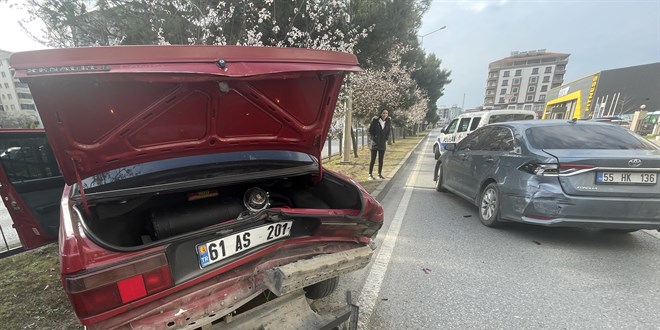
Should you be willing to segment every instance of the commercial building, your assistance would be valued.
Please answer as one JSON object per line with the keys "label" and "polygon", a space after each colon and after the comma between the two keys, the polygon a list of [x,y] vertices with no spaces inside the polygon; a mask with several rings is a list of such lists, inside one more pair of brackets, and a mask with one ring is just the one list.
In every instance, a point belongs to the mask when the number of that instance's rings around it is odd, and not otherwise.
{"label": "commercial building", "polygon": [[549,90],[562,84],[570,54],[546,52],[545,49],[520,52],[515,50],[510,56],[491,63],[490,62],[483,107],[488,108],[517,109],[524,110],[535,110],[540,117],[543,111],[546,99],[546,94]]}
{"label": "commercial building", "polygon": [[458,116],[463,112],[462,108],[457,105],[454,105],[450,107],[442,106],[438,108],[438,114],[441,119],[445,119],[448,121]]}
{"label": "commercial building", "polygon": [[580,119],[630,115],[636,111],[643,109],[647,111],[655,111],[660,110],[660,62],[642,65],[601,71],[552,89],[547,94],[545,107],[542,119],[570,119],[575,118]]}
{"label": "commercial building", "polygon": [[35,126],[42,127],[40,118],[39,118],[34,101],[27,84],[23,83],[18,80],[13,78],[13,71],[9,66],[9,58],[12,53],[4,50],[0,50],[0,111],[17,114],[21,113],[31,115],[35,120]]}

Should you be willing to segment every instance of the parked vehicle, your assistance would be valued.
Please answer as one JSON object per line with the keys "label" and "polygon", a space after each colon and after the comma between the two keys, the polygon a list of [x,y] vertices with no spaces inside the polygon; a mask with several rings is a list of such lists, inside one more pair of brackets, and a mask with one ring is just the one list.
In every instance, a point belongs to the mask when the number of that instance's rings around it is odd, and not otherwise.
{"label": "parked vehicle", "polygon": [[[353,315],[350,309],[330,321],[312,312],[305,300],[325,297],[337,287],[337,277],[368,265],[375,247],[373,239],[383,222],[382,206],[354,181],[322,168],[320,155],[345,73],[360,70],[354,55],[334,52],[262,47],[172,46],[129,46],[47,50],[12,54],[10,62],[20,80],[28,83],[46,131],[9,131],[0,133],[2,152],[1,193],[25,247],[32,248],[59,239],[62,283],[81,322],[89,329],[185,329],[225,323],[234,328],[284,328],[282,322],[300,322],[292,328],[318,328]],[[293,309],[298,318],[285,318],[271,311]]]}
{"label": "parked vehicle", "polygon": [[523,110],[489,110],[485,111],[466,113],[462,114],[452,120],[441,132],[438,136],[433,146],[433,152],[437,161],[445,150],[444,146],[448,143],[458,143],[470,133],[479,128],[493,123],[523,120],[532,120],[536,118],[534,111]]}
{"label": "parked vehicle", "polygon": [[437,175],[441,162],[440,158],[441,154],[445,152],[445,145],[448,143],[458,143],[469,134],[475,130],[486,125],[494,123],[521,120],[532,120],[536,118],[534,111],[521,110],[487,110],[489,111],[474,112],[462,114],[456,118],[446,127],[441,132],[434,143],[433,150],[436,161],[433,180],[437,182]]}
{"label": "parked vehicle", "polygon": [[658,182],[660,170],[660,148],[628,130],[612,124],[589,121],[575,121],[547,120],[543,121],[524,121],[493,124],[477,130],[457,144],[451,143],[446,145],[447,152],[442,155],[436,190],[441,191],[448,190],[478,206],[480,221],[487,226],[497,226],[506,220],[546,226],[594,227],[632,231],[640,229],[660,229],[660,186]]}

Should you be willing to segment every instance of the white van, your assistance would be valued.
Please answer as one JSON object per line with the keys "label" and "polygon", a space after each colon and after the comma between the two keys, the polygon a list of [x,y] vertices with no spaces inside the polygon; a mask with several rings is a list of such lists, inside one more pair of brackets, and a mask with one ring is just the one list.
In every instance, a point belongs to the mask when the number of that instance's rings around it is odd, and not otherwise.
{"label": "white van", "polygon": [[470,133],[478,128],[492,123],[522,120],[532,120],[537,118],[533,111],[525,110],[489,110],[487,111],[472,112],[462,114],[452,120],[441,132],[434,143],[433,150],[436,161],[445,150],[444,147],[446,143],[458,143]]}

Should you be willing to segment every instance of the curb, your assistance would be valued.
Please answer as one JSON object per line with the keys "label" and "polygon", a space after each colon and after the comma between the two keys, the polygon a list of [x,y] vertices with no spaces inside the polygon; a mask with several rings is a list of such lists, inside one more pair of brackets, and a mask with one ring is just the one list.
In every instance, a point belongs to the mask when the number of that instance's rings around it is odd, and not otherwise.
{"label": "curb", "polygon": [[381,198],[381,194],[389,188],[390,184],[401,168],[407,162],[409,158],[412,154],[419,146],[423,142],[427,139],[431,131],[429,131],[403,158],[395,168],[388,174],[386,179],[382,181],[382,183],[370,194],[378,200]]}

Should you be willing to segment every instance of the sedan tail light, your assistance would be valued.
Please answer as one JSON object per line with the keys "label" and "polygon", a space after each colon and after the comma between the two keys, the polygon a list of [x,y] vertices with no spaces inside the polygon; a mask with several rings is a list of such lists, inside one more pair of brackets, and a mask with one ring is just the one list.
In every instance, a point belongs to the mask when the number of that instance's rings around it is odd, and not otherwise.
{"label": "sedan tail light", "polygon": [[77,314],[81,317],[90,316],[104,312],[171,287],[173,283],[165,255],[159,255],[131,263],[83,275],[65,278],[66,289],[70,296]]}
{"label": "sedan tail light", "polygon": [[562,174],[569,174],[577,172],[594,168],[596,166],[584,164],[560,164],[559,167],[559,173]]}
{"label": "sedan tail light", "polygon": [[518,168],[521,170],[528,173],[541,176],[557,176],[559,173],[559,169],[558,164],[547,164],[539,163],[531,162],[533,163],[528,163]]}
{"label": "sedan tail light", "polygon": [[554,164],[530,162],[520,167],[519,169],[526,172],[537,175],[542,176],[554,176],[563,175],[574,174],[578,172],[595,168],[595,166],[586,164]]}

